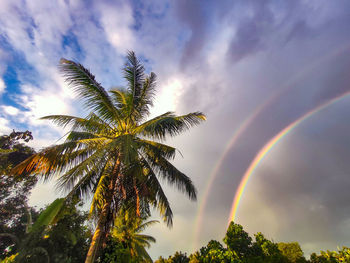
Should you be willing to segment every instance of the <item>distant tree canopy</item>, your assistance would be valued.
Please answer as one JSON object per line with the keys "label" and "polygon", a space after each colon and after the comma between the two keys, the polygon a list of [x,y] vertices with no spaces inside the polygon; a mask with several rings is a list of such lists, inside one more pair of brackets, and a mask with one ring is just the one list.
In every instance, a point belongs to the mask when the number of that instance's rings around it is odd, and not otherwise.
{"label": "distant tree canopy", "polygon": [[290,262],[295,263],[302,262],[301,260],[303,257],[303,252],[298,242],[285,243],[281,242],[282,243],[278,243],[278,248],[282,253],[282,255],[286,257]]}
{"label": "distant tree canopy", "polygon": [[64,262],[72,262],[78,263],[84,261],[86,253],[88,249],[91,236],[91,231],[86,224],[88,213],[79,211],[79,204],[71,203],[66,208],[64,213],[57,222],[48,228],[35,230],[39,235],[33,235],[26,240],[25,249],[39,247],[44,248],[47,252],[51,262],[57,263]]}
{"label": "distant tree canopy", "polygon": [[[226,248],[219,242],[215,240],[211,240],[206,246],[195,252],[188,257],[184,253],[176,252],[174,256],[169,256],[168,260],[161,257],[154,263],[169,263],[178,262],[201,263],[266,263],[304,263],[308,262],[304,257],[301,249],[298,243],[275,243],[267,239],[261,232],[254,235],[255,238],[250,237],[248,233],[244,231],[241,225],[231,222],[229,226],[226,234],[223,240],[226,245]],[[179,257],[181,260],[177,261]]]}
{"label": "distant tree canopy", "polygon": [[317,253],[312,253],[310,257],[310,263],[329,263],[346,262],[346,263],[350,262],[350,248],[346,247],[341,248],[343,249],[338,249],[338,251],[321,251],[320,255],[315,254]]}
{"label": "distant tree canopy", "polygon": [[90,242],[91,232],[85,223],[87,219],[87,213],[79,211],[75,202],[67,205],[64,213],[60,215],[60,217],[58,221],[48,227],[43,223],[37,224],[45,210],[43,210],[37,221],[34,225],[20,240],[16,246],[16,252],[18,252],[15,258],[15,262],[22,263],[42,263],[50,262],[59,263],[63,262],[78,263],[83,262]]}
{"label": "distant tree canopy", "polygon": [[154,262],[157,263],[186,263],[190,262],[190,260],[187,256],[186,253],[179,252],[177,251],[173,256],[169,256],[169,258],[167,259],[162,258],[164,257],[159,257],[159,259]]}
{"label": "distant tree canopy", "polygon": [[[30,131],[20,132],[14,131],[8,135],[0,136],[0,261],[7,257],[7,261],[16,259],[16,262],[74,262],[78,263],[84,261],[88,246],[91,233],[86,225],[87,219],[87,213],[80,212],[76,207],[77,202],[68,204],[64,212],[56,223],[47,228],[42,224],[37,224],[40,213],[28,205],[28,199],[30,192],[37,182],[37,178],[24,173],[21,175],[15,176],[9,175],[11,169],[22,161],[35,154],[35,150],[27,146],[22,142],[28,142],[34,138]],[[36,222],[33,227],[32,222]]]}
{"label": "distant tree canopy", "polygon": [[[11,169],[18,164],[35,153],[34,149],[25,145],[22,141],[27,142],[33,139],[33,137],[30,131],[20,132],[13,131],[8,135],[0,136],[0,233],[4,233],[11,234],[19,238],[23,237],[25,233],[29,214],[34,218],[38,215],[34,209],[29,207],[27,203],[30,192],[36,183],[38,178],[25,175],[16,177],[8,175]],[[13,239],[4,236],[0,238],[0,259],[4,250],[4,249],[13,243]]]}

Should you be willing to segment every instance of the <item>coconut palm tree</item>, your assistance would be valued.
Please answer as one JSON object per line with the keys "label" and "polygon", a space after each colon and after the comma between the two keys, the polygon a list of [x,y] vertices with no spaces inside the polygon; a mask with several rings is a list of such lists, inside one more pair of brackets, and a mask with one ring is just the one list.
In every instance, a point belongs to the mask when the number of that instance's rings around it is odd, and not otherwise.
{"label": "coconut palm tree", "polygon": [[147,254],[146,248],[149,248],[151,244],[156,242],[155,238],[149,235],[143,234],[142,233],[146,228],[159,222],[160,221],[154,220],[146,221],[148,216],[138,217],[133,216],[132,210],[121,209],[118,214],[115,220],[114,225],[111,232],[111,238],[116,239],[124,248],[129,250],[130,254],[133,258],[137,258],[146,262],[152,262],[152,260],[148,253]]}
{"label": "coconut palm tree", "polygon": [[192,200],[196,200],[196,190],[190,178],[178,170],[170,161],[175,157],[176,149],[163,143],[167,136],[175,136],[205,120],[205,115],[200,112],[195,112],[180,116],[176,116],[172,111],[148,120],[155,93],[156,79],[155,73],[146,76],[144,68],[133,52],[128,52],[127,61],[123,69],[123,76],[127,84],[125,88],[113,89],[107,92],[89,71],[80,64],[66,59],[60,59],[60,69],[68,83],[83,102],[85,107],[90,113],[85,117],[81,117],[62,115],[54,115],[43,117],[62,127],[69,126],[71,129],[63,143],[48,147],[35,154],[14,168],[13,173],[18,174],[28,172],[40,175],[46,180],[56,175],[58,179],[58,187],[67,190],[68,194],[66,200],[74,197],[85,198],[92,195],[90,214],[96,219],[96,227],[85,263],[94,261],[112,226],[116,214],[123,205],[135,207],[136,214],[140,216],[140,209],[145,209],[149,206],[157,208],[168,226],[172,225],[172,212],[169,203],[160,183],[160,179],[167,182],[186,194]]}

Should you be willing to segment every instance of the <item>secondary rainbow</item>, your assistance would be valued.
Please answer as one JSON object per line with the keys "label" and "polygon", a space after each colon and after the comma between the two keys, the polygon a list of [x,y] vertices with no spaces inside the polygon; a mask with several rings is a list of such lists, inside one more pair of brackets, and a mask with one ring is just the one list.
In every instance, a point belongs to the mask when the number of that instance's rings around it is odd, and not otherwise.
{"label": "secondary rainbow", "polygon": [[238,139],[241,135],[250,125],[264,108],[272,101],[270,99],[263,104],[248,117],[235,131],[234,134],[225,148],[219,159],[214,167],[210,173],[209,180],[204,191],[203,197],[201,199],[198,210],[196,219],[195,228],[194,238],[195,240],[193,244],[193,251],[198,248],[198,242],[200,227],[202,224],[202,217],[206,203],[208,199],[209,193],[212,186],[220,168],[224,160],[230,149],[234,146]]}
{"label": "secondary rainbow", "polygon": [[250,178],[258,166],[264,158],[276,144],[280,141],[289,133],[302,122],[309,118],[313,115],[321,111],[327,107],[339,101],[349,95],[350,95],[350,91],[348,91],[330,100],[329,100],[310,111],[305,114],[301,117],[286,127],[276,135],[267,143],[263,147],[254,158],[249,167],[246,171],[238,187],[234,198],[233,203],[228,222],[235,221],[240,202],[243,195],[245,189]]}

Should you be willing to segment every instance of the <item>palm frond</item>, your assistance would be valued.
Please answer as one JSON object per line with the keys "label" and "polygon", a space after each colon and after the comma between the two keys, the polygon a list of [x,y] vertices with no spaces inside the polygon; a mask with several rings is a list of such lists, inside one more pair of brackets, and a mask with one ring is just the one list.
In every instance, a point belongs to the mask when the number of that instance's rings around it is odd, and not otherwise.
{"label": "palm frond", "polygon": [[65,173],[58,178],[58,185],[57,183],[58,188],[72,189],[77,181],[89,173],[92,177],[93,174],[90,172],[93,171],[98,174],[101,168],[101,164],[105,164],[106,160],[106,156],[105,151],[101,150],[99,150],[94,153],[87,158],[86,158],[81,162],[80,163],[75,165]]}
{"label": "palm frond", "polygon": [[112,131],[112,127],[109,126],[109,124],[100,119],[97,115],[91,113],[86,118],[82,118],[73,116],[65,115],[51,115],[40,118],[43,120],[50,120],[55,124],[64,128],[68,126],[72,126],[72,130],[77,131],[85,131],[95,133],[101,133],[107,129]]}
{"label": "palm frond", "polygon": [[135,230],[135,232],[137,232],[138,233],[143,231],[150,226],[154,225],[155,224],[159,223],[159,221],[157,220],[152,220],[145,222],[139,225]]}
{"label": "palm frond", "polygon": [[152,71],[149,76],[145,77],[139,97],[134,99],[133,102],[133,108],[132,119],[133,119],[137,122],[139,122],[149,116],[150,112],[150,106],[153,106],[154,92],[156,84],[156,76]]}
{"label": "palm frond", "polygon": [[138,255],[148,262],[152,262],[152,258],[149,255],[146,250],[143,246],[139,246],[138,244],[135,245],[135,249],[137,253],[137,255]]}
{"label": "palm frond", "polygon": [[166,223],[168,227],[172,227],[173,221],[172,222],[173,215],[172,211],[170,207],[170,204],[163,190],[161,185],[151,167],[146,163],[145,162],[145,167],[149,168],[148,169],[148,177],[145,183],[148,188],[148,189],[153,193],[147,196],[149,202],[156,208],[157,208],[160,214],[163,218],[163,221],[166,222]]}
{"label": "palm frond", "polygon": [[133,94],[133,96],[134,100],[136,100],[140,97],[142,86],[145,76],[144,72],[145,70],[143,66],[137,58],[134,52],[133,51],[129,51],[127,55],[127,61],[124,68],[123,69],[123,75],[124,77],[127,81],[129,91]]}
{"label": "palm frond", "polygon": [[131,110],[131,103],[129,103],[129,94],[127,91],[120,89],[112,89],[111,91],[110,89],[111,96],[116,108],[118,108],[119,111],[122,117],[125,118]]}
{"label": "palm frond", "polygon": [[31,231],[29,232],[35,231],[44,226],[48,226],[50,224],[55,221],[57,221],[57,215],[60,213],[61,209],[64,209],[65,198],[58,198],[47,207],[39,216],[39,217],[33,225],[29,231]]}
{"label": "palm frond", "polygon": [[80,199],[87,198],[91,195],[96,192],[96,188],[100,179],[106,171],[106,168],[108,165],[109,160],[108,159],[103,163],[103,162],[99,163],[89,171],[76,183],[67,196],[67,198],[72,198],[77,197]]}
{"label": "palm frond", "polygon": [[96,187],[90,207],[90,210],[89,213],[91,217],[96,211],[101,210],[103,205],[104,199],[104,193],[105,193],[109,182],[109,178],[107,174],[105,173],[103,173],[100,177],[100,179]]}
{"label": "palm frond", "polygon": [[89,70],[83,67],[82,65],[72,61],[62,58],[60,61],[60,69],[69,85],[70,85],[80,98],[84,100],[84,105],[89,109],[95,112],[104,120],[114,122],[119,119],[119,115],[117,110],[114,106],[112,102],[110,97],[103,87],[95,80],[95,76],[91,74]]}
{"label": "palm frond", "polygon": [[151,153],[155,156],[159,155],[167,159],[174,159],[176,152],[176,148],[157,142],[143,139],[139,139],[138,142],[140,142],[139,147],[143,152],[153,152]]}
{"label": "palm frond", "polygon": [[67,134],[66,141],[67,142],[77,142],[81,143],[80,140],[92,139],[101,138],[98,134],[93,133],[84,131],[71,131]]}
{"label": "palm frond", "polygon": [[16,166],[11,170],[11,174],[16,176],[25,174],[30,173],[39,175],[46,180],[50,179],[53,175],[58,174],[64,170],[71,165],[77,164],[83,159],[90,155],[92,152],[96,151],[96,144],[88,143],[82,143],[74,141],[70,141],[61,144],[48,147],[44,149],[33,155],[21,163]]}
{"label": "palm frond", "polygon": [[194,186],[190,178],[181,172],[172,164],[164,158],[160,156],[156,156],[152,155],[149,151],[146,155],[147,155],[147,160],[155,171],[158,171],[158,176],[171,185],[175,185],[180,192],[186,193],[191,200],[196,200],[197,191]]}
{"label": "palm frond", "polygon": [[156,241],[156,239],[152,237],[147,235],[137,234],[136,234],[134,238],[137,241],[135,242],[145,247],[149,248],[151,246],[151,242],[155,243]]}
{"label": "palm frond", "polygon": [[165,139],[167,135],[173,136],[178,135],[192,127],[199,124],[206,119],[205,115],[203,113],[199,112],[190,113],[185,115],[180,116],[176,116],[173,112],[168,112],[163,114],[148,121],[140,125],[136,128],[136,132],[148,137],[161,140]]}

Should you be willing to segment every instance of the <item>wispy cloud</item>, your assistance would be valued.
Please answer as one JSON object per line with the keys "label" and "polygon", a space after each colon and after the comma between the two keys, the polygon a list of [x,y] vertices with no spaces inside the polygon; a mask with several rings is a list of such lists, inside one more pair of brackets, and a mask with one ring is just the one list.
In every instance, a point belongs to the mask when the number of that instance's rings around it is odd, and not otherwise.
{"label": "wispy cloud", "polygon": [[3,80],[3,79],[0,78],[0,94],[2,94],[5,90],[6,86]]}
{"label": "wispy cloud", "polygon": [[9,126],[9,121],[7,119],[0,117],[0,134],[7,134],[12,131],[10,127]]}
{"label": "wispy cloud", "polygon": [[1,106],[2,110],[7,114],[11,116],[14,116],[18,114],[19,113],[19,109],[15,107],[11,106]]}

